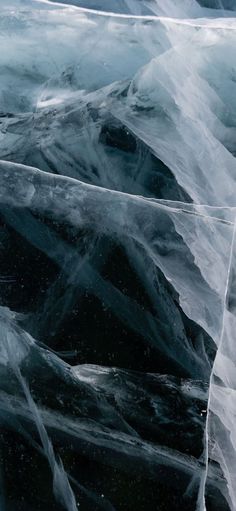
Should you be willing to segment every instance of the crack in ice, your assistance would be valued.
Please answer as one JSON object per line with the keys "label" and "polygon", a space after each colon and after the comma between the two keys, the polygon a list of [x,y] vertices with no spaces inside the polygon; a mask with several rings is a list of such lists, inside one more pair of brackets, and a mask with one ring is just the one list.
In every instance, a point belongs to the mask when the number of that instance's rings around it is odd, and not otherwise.
{"label": "crack in ice", "polygon": [[209,386],[209,393],[208,397],[207,410],[205,432],[205,466],[204,475],[201,481],[198,498],[198,502],[197,507],[198,511],[206,511],[206,504],[205,499],[207,478],[208,474],[209,462],[209,425],[211,409],[211,389],[214,376],[216,358],[219,351],[222,345],[224,333],[225,323],[225,317],[227,302],[227,298],[229,290],[230,275],[231,273],[233,257],[233,253],[236,234],[236,218],[235,218],[231,244],[230,251],[228,268],[226,284],[224,298],[224,305],[222,319],[222,325],[220,337],[220,341],[218,346],[210,377]]}

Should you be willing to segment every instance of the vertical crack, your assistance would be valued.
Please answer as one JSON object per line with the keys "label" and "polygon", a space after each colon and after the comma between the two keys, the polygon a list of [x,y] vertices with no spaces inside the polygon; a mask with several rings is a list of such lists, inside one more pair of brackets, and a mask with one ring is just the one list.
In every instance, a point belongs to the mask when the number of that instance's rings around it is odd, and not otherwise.
{"label": "vertical crack", "polygon": [[209,423],[210,419],[211,399],[211,392],[216,362],[218,354],[223,342],[224,333],[225,325],[225,318],[227,302],[227,298],[229,289],[229,283],[232,265],[234,244],[235,240],[236,230],[236,218],[235,216],[230,251],[229,262],[228,266],[226,283],[224,296],[223,307],[222,320],[222,324],[219,343],[212,369],[209,382],[209,389],[207,407],[206,421],[205,432],[205,448],[204,452],[205,464],[205,470],[201,480],[198,496],[197,507],[197,511],[206,511],[206,502],[205,498],[207,477],[208,473],[209,463]]}

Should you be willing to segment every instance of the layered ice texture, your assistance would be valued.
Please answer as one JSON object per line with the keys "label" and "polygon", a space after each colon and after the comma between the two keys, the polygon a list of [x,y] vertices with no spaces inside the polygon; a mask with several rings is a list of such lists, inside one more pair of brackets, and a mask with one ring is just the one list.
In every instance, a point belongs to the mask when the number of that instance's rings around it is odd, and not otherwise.
{"label": "layered ice texture", "polygon": [[236,0],[82,0],[50,2],[46,0],[1,0],[0,23],[0,423],[0,511],[193,511],[236,511],[236,243],[235,234],[236,202]]}

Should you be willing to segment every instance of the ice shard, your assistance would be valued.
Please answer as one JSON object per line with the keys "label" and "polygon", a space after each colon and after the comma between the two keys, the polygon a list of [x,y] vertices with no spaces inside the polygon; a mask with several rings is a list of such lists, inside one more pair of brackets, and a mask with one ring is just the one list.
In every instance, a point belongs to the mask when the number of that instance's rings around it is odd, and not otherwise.
{"label": "ice shard", "polygon": [[236,347],[235,342],[236,320],[236,233],[236,61],[236,2],[229,0],[2,0],[0,14],[0,449],[0,510],[5,511],[236,511]]}

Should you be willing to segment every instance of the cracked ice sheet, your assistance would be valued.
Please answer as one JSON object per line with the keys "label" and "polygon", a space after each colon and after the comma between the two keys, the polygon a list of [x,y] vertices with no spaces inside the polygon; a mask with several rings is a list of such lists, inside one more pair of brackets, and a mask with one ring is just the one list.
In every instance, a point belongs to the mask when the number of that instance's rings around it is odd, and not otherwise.
{"label": "cracked ice sheet", "polygon": [[[1,100],[1,157],[64,175],[60,178],[31,168],[1,162],[1,243],[5,274],[1,281],[1,303],[24,314],[9,321],[9,309],[2,309],[1,364],[8,367],[1,379],[3,423],[13,428],[15,444],[19,444],[19,432],[33,449],[22,451],[35,460],[29,472],[44,474],[49,466],[62,476],[62,498],[75,505],[68,483],[87,510],[95,503],[102,509],[122,506],[133,511],[139,504],[140,473],[128,496],[121,504],[119,499],[128,476],[125,468],[141,464],[149,482],[149,506],[154,509],[163,498],[167,508],[193,509],[203,489],[209,505],[217,510],[235,506],[232,439],[228,436],[229,427],[233,432],[233,338],[231,332],[224,344],[221,336],[223,313],[225,327],[233,324],[224,304],[235,210],[216,206],[234,205],[235,164],[234,73],[235,20],[155,20],[120,19],[37,2],[12,2],[1,14],[1,77],[3,85]],[[180,423],[188,422],[190,452],[183,454],[186,446],[175,443],[170,432],[178,426],[171,414],[171,403],[170,391],[179,405]],[[219,345],[211,383],[208,421],[210,457],[221,463],[219,468],[210,462],[206,474],[203,447],[207,389],[216,349],[214,343]],[[50,476],[47,472],[47,482],[32,482],[32,495],[44,495],[43,508],[58,509],[50,492]],[[72,364],[89,360],[100,363],[100,367],[79,366],[75,371],[76,383],[69,378],[70,367],[59,363],[46,349],[46,345],[61,358],[72,357]],[[101,381],[102,366],[114,363],[125,370],[115,369],[115,380],[119,382],[120,400],[116,384],[109,391],[109,380]],[[112,503],[99,500],[100,489],[112,478],[118,480],[115,494],[108,485],[106,491]],[[161,195],[152,181],[152,174],[164,176],[168,184]],[[133,388],[139,401],[136,423],[131,412],[130,393]],[[72,327],[75,306],[79,312],[72,339],[65,317]],[[74,459],[75,450],[93,462],[92,466]],[[6,434],[7,463],[11,469],[12,449]],[[154,430],[147,430],[147,403],[156,414],[148,416]],[[39,354],[27,332],[33,333],[42,350]],[[97,330],[89,328],[99,315],[104,314]],[[18,391],[11,382],[13,367],[18,378]],[[34,457],[42,447],[48,463]],[[64,440],[67,435],[75,438],[72,450]],[[177,200],[182,203],[147,199],[143,196]],[[95,477],[95,496],[86,489]],[[141,292],[133,291],[132,278],[141,285]],[[184,400],[182,387],[190,389],[190,399]],[[191,200],[216,207],[183,204]],[[44,423],[53,439],[54,451],[44,429]],[[163,374],[142,377],[142,370]],[[54,452],[60,453],[65,469],[57,461]],[[109,477],[104,471],[104,444]],[[110,320],[108,333],[98,331]],[[90,376],[98,389],[91,394]],[[222,397],[225,393],[227,406],[222,412]],[[93,311],[92,317],[83,316],[90,306]],[[96,477],[96,462],[104,479]],[[20,505],[16,498],[10,505],[14,510]],[[30,494],[27,510],[35,506]],[[94,447],[96,435],[100,437],[96,453]],[[142,392],[138,393],[137,381],[142,382]],[[156,443],[162,434],[163,448]],[[175,377],[163,375],[168,369]],[[101,389],[107,396],[101,401]],[[78,393],[71,401],[76,386]],[[78,180],[66,179],[65,174]],[[177,484],[170,490],[173,479]]]}
{"label": "cracked ice sheet", "polygon": [[[235,78],[234,50],[236,41],[235,19],[222,18],[209,22],[203,19],[188,25],[174,23],[171,19],[133,20],[108,17],[38,2],[28,2],[28,9],[22,9],[20,4],[16,3],[17,9],[4,9],[1,15],[1,45],[0,66],[2,87],[0,97],[1,123],[1,158],[20,162],[53,172],[58,172],[106,187],[148,196],[157,194],[153,181],[159,172],[160,160],[176,181],[172,193],[163,197],[174,200],[177,188],[186,194],[178,200],[190,200],[203,204],[235,206],[234,192],[235,172]],[[121,131],[128,141],[124,152],[120,140]],[[145,158],[147,153],[150,161],[156,156],[156,167]]]}
{"label": "cracked ice sheet", "polygon": [[[36,169],[1,161],[0,166],[0,178],[1,188],[0,197],[1,205],[21,209],[29,208],[33,213],[42,214],[59,222],[67,223],[78,229],[94,230],[96,234],[111,236],[120,241],[127,237],[136,243],[140,251],[163,271],[168,279],[174,286],[180,297],[180,303],[186,314],[203,327],[217,342],[219,329],[219,313],[221,309],[226,281],[225,269],[227,265],[229,255],[224,243],[229,243],[232,229],[232,218],[234,210],[220,209],[218,216],[226,215],[226,221],[218,221],[216,208],[208,208],[206,217],[197,214],[198,208],[187,204],[186,209],[196,214],[187,214],[181,205],[173,208],[167,206],[167,202],[161,203],[130,195],[124,194],[85,184],[73,179],[42,172]],[[60,257],[56,252],[51,254],[59,263]],[[217,227],[217,237],[212,235]],[[204,296],[210,298],[201,303]],[[194,283],[194,274],[199,276]],[[181,239],[184,243],[182,248]]]}
{"label": "cracked ice sheet", "polygon": [[[190,389],[190,407],[183,401],[179,411],[184,423],[187,417],[190,427],[197,428],[195,449],[190,456],[179,453],[180,445],[172,444],[170,452],[165,432],[161,452],[149,432],[144,433],[145,412],[142,408],[143,396],[140,396],[140,420],[133,421],[127,412],[126,397],[114,405],[99,404],[101,391],[95,386],[95,400],[99,399],[97,405],[90,405],[92,397],[86,388],[90,384],[82,377],[87,412],[83,412],[81,398],[77,399],[80,413],[74,409],[76,401],[71,403],[70,429],[84,417],[100,422],[101,412],[106,416],[109,463],[123,472],[129,460],[130,474],[134,457],[147,473],[150,481],[158,477],[157,499],[168,479],[177,477],[181,483],[180,503],[187,510],[185,500],[181,495],[187,493],[192,506],[197,500],[198,488],[204,474],[203,442],[206,401],[199,378],[208,386],[215,350],[211,336],[217,344],[222,321],[223,307],[235,213],[234,209],[205,207],[175,202],[153,200],[91,186],[70,178],[50,174],[25,166],[2,162],[0,168],[1,210],[5,223],[3,241],[4,259],[8,259],[6,250],[11,250],[11,239],[20,234],[22,248],[25,240],[59,266],[65,281],[65,306],[67,302],[66,291],[68,284],[73,285],[75,296],[93,295],[136,335],[140,336],[154,358],[158,352],[163,358],[158,370],[162,370],[163,359],[170,360],[177,375],[176,381],[163,377],[156,386],[154,377],[152,393],[150,397],[143,383],[144,399],[151,399],[157,408],[154,429],[160,429],[162,421],[171,424],[167,405],[169,392],[161,405],[160,385],[178,393],[181,388],[180,376],[185,379],[184,385]],[[43,381],[46,375],[55,387],[58,376],[57,359],[46,351],[30,347],[33,341],[9,316],[7,310],[2,309],[2,325],[1,362],[4,366],[20,368],[36,402],[42,403]],[[99,240],[101,250],[104,244],[106,257],[120,246],[141,280],[141,286],[152,302],[144,309],[128,290],[119,289],[119,280],[104,275],[103,267],[94,256],[94,249],[84,251],[87,232],[92,240]],[[61,390],[58,397],[63,415],[63,420],[55,414],[59,404],[53,402],[49,391],[40,415],[59,450],[64,435],[71,434],[66,427],[66,403],[73,392],[69,391],[66,398]],[[210,498],[225,505],[224,498],[226,494],[221,473],[213,468],[206,486]],[[54,283],[47,291],[47,301],[53,303],[55,317],[61,314],[61,302],[55,302]],[[8,406],[9,399],[3,394],[2,410],[4,422],[8,416],[15,427]],[[34,434],[14,405],[15,414],[27,436]],[[118,370],[120,391],[126,393],[125,387],[135,377],[124,372],[124,384]],[[71,367],[60,365],[59,374],[65,375],[65,391],[74,383],[66,374]],[[85,448],[80,433],[76,430],[72,433],[79,450]],[[24,308],[26,330],[30,325],[26,318],[34,313],[27,304]],[[34,422],[38,416],[29,396],[27,402]],[[95,453],[93,444],[88,444],[86,457],[94,459]],[[191,335],[185,315],[194,323]],[[77,244],[71,242],[77,230],[80,234]],[[54,465],[54,456],[49,448],[49,464]],[[114,450],[111,429],[117,431]],[[41,320],[47,324],[47,307]],[[73,469],[72,482],[74,477],[79,478],[80,473]],[[12,390],[4,384],[4,392],[11,394]],[[42,421],[36,424],[42,435]],[[50,345],[50,336],[41,340]],[[122,421],[116,418],[116,405]],[[191,388],[195,389],[196,397],[191,397]],[[75,375],[81,381],[80,368]],[[9,378],[3,377],[1,381],[10,383]],[[177,492],[175,485],[169,492]],[[136,444],[137,433],[141,438]],[[37,322],[33,322],[37,331]]]}

